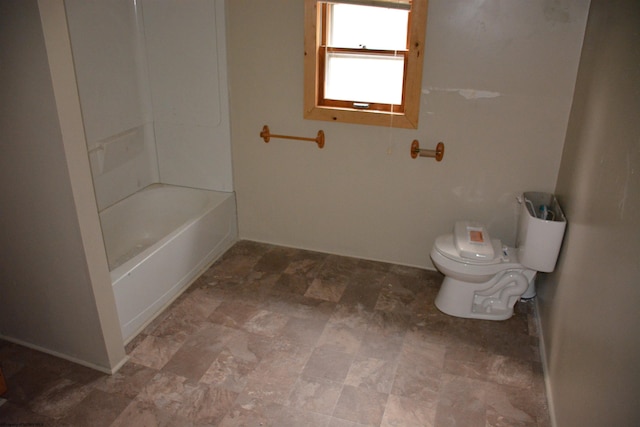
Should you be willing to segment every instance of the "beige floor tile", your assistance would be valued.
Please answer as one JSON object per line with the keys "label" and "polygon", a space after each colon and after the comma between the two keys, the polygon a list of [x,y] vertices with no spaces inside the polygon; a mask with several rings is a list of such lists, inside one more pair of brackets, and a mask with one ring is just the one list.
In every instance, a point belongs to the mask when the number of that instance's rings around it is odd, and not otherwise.
{"label": "beige floor tile", "polygon": [[456,318],[442,314],[433,303],[443,276],[433,271],[250,242],[241,240],[125,347],[130,359],[117,374],[109,376],[33,350],[0,340],[0,357],[9,388],[4,405],[0,405],[0,420],[7,422],[31,422],[45,425],[178,426],[317,426],[328,427],[397,426],[550,426],[533,303],[519,303],[511,320],[495,322]]}

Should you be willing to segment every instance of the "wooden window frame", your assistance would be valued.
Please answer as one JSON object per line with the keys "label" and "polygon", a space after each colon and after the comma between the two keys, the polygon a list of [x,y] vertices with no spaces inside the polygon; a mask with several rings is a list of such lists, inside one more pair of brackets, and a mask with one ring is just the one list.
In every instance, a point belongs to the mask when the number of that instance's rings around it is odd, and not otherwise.
{"label": "wooden window frame", "polygon": [[[403,106],[394,106],[392,111],[388,104],[370,104],[368,109],[353,108],[353,101],[336,101],[323,99],[324,49],[323,13],[321,9],[324,4],[318,0],[305,0],[304,75],[304,118],[308,119],[403,128],[417,129],[418,125],[423,65],[423,52],[425,40],[428,0],[413,0],[412,4],[408,30],[408,50],[397,52],[405,57],[405,72],[403,86]],[[366,54],[388,54],[388,51],[367,50]],[[330,50],[350,52],[350,50],[334,48]]]}

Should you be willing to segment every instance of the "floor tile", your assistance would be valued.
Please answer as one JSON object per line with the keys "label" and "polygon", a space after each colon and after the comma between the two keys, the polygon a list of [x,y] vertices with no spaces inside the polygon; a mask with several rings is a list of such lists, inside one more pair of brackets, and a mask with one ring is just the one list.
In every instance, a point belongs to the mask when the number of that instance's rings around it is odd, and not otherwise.
{"label": "floor tile", "polygon": [[215,385],[219,387],[240,393],[248,383],[248,374],[257,366],[257,361],[244,360],[225,348],[217,357],[200,379],[200,383]]}
{"label": "floor tile", "polygon": [[260,258],[253,270],[260,272],[282,273],[288,266],[296,252],[294,249],[274,247]]}
{"label": "floor tile", "polygon": [[66,413],[64,417],[59,422],[64,425],[77,426],[107,427],[111,425],[122,411],[128,406],[132,399],[124,397],[123,395],[106,393],[100,390],[93,390],[80,402],[71,410]]}
{"label": "floor tile", "polygon": [[387,394],[391,392],[392,387],[396,372],[397,367],[396,363],[380,359],[364,357],[356,357],[350,368],[344,383],[353,386],[373,390]]}
{"label": "floor tile", "polygon": [[34,412],[55,419],[60,419],[82,401],[91,391],[91,387],[81,385],[65,378],[62,378],[49,388],[45,392],[29,403],[30,409]]}
{"label": "floor tile", "polygon": [[475,360],[461,359],[457,359],[451,356],[448,356],[444,367],[444,371],[451,374],[489,381],[501,384],[524,388],[531,388],[533,385],[533,370],[531,361],[490,354],[485,353],[483,357],[479,357]]}
{"label": "floor tile", "polygon": [[382,427],[430,427],[435,426],[435,402],[432,404],[427,404],[423,401],[415,400],[399,396],[390,395],[387,403],[381,424]]}
{"label": "floor tile", "polygon": [[94,385],[96,389],[109,393],[118,394],[131,399],[135,398],[142,389],[151,379],[155,375],[157,371],[142,365],[129,361],[116,373],[110,376],[106,375],[98,380]]}
{"label": "floor tile", "polygon": [[298,380],[292,390],[286,405],[288,406],[323,414],[331,415],[342,390],[342,383],[314,377],[309,377],[302,375]]}
{"label": "floor tile", "polygon": [[394,382],[391,393],[395,395],[406,397],[415,400],[423,401],[430,404],[436,401],[440,398],[441,381],[441,374],[437,369],[427,366],[417,366],[401,365],[397,368]]}
{"label": "floor tile", "polygon": [[324,318],[299,318],[291,317],[286,324],[280,331],[279,334],[285,337],[293,343],[294,345],[302,347],[315,347],[326,326],[327,322]]}
{"label": "floor tile", "polygon": [[289,275],[292,277],[302,277],[311,278],[315,277],[320,270],[327,256],[327,255],[315,252],[299,250],[293,255],[292,260],[284,271],[284,273]]}
{"label": "floor tile", "polygon": [[246,395],[240,395],[236,400],[235,404],[231,407],[220,423],[220,427],[260,427],[277,426],[276,421],[279,416],[286,410],[283,405],[262,400],[258,398],[251,398]]}
{"label": "floor tile", "polygon": [[345,385],[339,399],[334,412],[334,416],[345,420],[352,421],[366,425],[380,425],[384,412],[388,397],[386,394],[371,390]]}
{"label": "floor tile", "polygon": [[169,338],[164,338],[152,336],[148,336],[131,352],[129,361],[155,369],[161,369],[173,356],[179,349],[182,343],[173,340]]}
{"label": "floor tile", "polygon": [[444,374],[442,379],[441,389],[437,404],[435,421],[435,425],[440,427],[453,426],[486,426],[486,402],[487,384],[483,382],[476,380]]}
{"label": "floor tile", "polygon": [[536,405],[531,405],[528,398],[525,398],[523,403],[522,397],[530,395],[530,390],[525,390],[518,388],[499,386],[494,386],[489,388],[485,396],[486,410],[486,426],[539,426],[544,424],[539,422],[540,407]]}
{"label": "floor tile", "polygon": [[191,421],[196,425],[215,425],[219,424],[231,408],[238,394],[232,391],[200,383],[186,394],[183,404],[179,408],[175,414]]}
{"label": "floor tile", "polygon": [[308,297],[335,302],[339,301],[347,286],[347,284],[338,280],[334,277],[329,277],[327,278],[316,278],[311,284],[304,295]]}
{"label": "floor tile", "polygon": [[360,347],[358,351],[358,355],[364,357],[370,357],[377,358],[393,362],[397,359],[401,351],[404,338],[405,337],[393,334],[388,335],[375,330],[368,330],[363,336]]}
{"label": "floor tile", "polygon": [[245,322],[258,313],[259,309],[254,305],[231,300],[232,301],[223,301],[211,314],[208,318],[209,321],[226,326],[240,329]]}
{"label": "floor tile", "polygon": [[110,376],[0,339],[0,362],[9,387],[0,410],[1,422],[65,426],[88,425],[120,427],[133,425],[170,427],[233,426],[311,426],[334,427],[391,426],[550,426],[534,305],[530,302],[517,303],[514,317],[500,322],[456,318],[442,314],[433,304],[443,277],[439,273],[416,268],[306,251],[240,240],[125,347],[130,360],[115,374]]}
{"label": "floor tile", "polygon": [[282,376],[278,377],[273,376],[269,376],[257,378],[249,378],[245,387],[239,395],[245,399],[256,399],[278,404],[285,405],[298,378],[298,375],[286,371]]}
{"label": "floor tile", "polygon": [[355,326],[351,326],[346,322],[330,319],[326,324],[324,329],[317,342],[319,346],[336,351],[352,354],[356,354],[359,350],[364,336],[366,332],[366,328]]}
{"label": "floor tile", "polygon": [[234,330],[223,326],[213,324],[209,324],[188,338],[165,365],[161,369],[197,382],[203,375],[223,349],[226,343],[231,337]]}
{"label": "floor tile", "polygon": [[311,355],[303,371],[304,375],[340,382],[343,382],[347,375],[354,357],[353,355],[323,347],[317,347]]}
{"label": "floor tile", "polygon": [[291,427],[298,427],[302,426],[309,427],[326,427],[330,419],[330,416],[296,408],[288,407],[284,407],[282,411],[274,418],[274,426]]}
{"label": "floor tile", "polygon": [[0,406],[0,418],[1,422],[9,426],[16,425],[35,425],[33,426],[42,425],[44,426],[49,425],[53,425],[55,421],[51,418],[31,411],[25,407],[19,404],[8,401],[1,405]]}
{"label": "floor tile", "polygon": [[245,322],[242,328],[249,332],[270,337],[274,337],[286,325],[289,318],[284,315],[266,310],[259,310]]}
{"label": "floor tile", "polygon": [[300,295],[305,295],[310,285],[312,280],[305,275],[290,274],[285,272],[278,279],[275,283],[272,289],[272,293],[288,293]]}
{"label": "floor tile", "polygon": [[110,426],[111,427],[149,426],[160,427],[171,427],[175,426],[188,427],[193,427],[194,423],[186,418],[164,411],[160,409],[152,403],[145,401],[136,399],[129,404],[118,416]]}

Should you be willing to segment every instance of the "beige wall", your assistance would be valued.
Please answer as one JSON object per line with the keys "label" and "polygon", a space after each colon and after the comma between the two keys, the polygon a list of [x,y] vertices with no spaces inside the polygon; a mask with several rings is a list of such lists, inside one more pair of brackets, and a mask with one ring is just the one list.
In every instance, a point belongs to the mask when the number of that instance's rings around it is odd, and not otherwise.
{"label": "beige wall", "polygon": [[550,384],[558,426],[623,426],[640,425],[640,304],[640,49],[640,3],[636,0],[592,0],[569,126],[558,180],[557,193],[568,218],[568,226],[557,270],[538,286],[539,301]]}
{"label": "beige wall", "polygon": [[30,346],[109,372],[124,360],[125,355],[106,263],[91,181],[77,96],[62,1],[37,3],[37,1],[0,1],[0,46],[3,65],[0,69],[0,126],[2,137],[0,148],[0,205],[2,209],[0,232],[0,336]]}
{"label": "beige wall", "polygon": [[[589,1],[430,0],[419,130],[410,130],[303,120],[303,2],[298,0],[257,1],[235,0],[228,2],[228,32],[234,178],[237,195],[241,238],[432,268],[428,253],[436,236],[449,231],[457,219],[469,218],[484,221],[494,235],[511,245],[515,242],[516,195],[524,190],[554,191],[558,172]],[[266,145],[258,136],[264,124],[269,125],[272,133],[314,137],[320,128],[326,133],[326,147],[320,151],[314,143],[274,139]],[[419,139],[421,148],[435,148],[436,142],[443,140],[447,149],[442,163],[427,158],[411,159],[409,152],[412,139]]]}

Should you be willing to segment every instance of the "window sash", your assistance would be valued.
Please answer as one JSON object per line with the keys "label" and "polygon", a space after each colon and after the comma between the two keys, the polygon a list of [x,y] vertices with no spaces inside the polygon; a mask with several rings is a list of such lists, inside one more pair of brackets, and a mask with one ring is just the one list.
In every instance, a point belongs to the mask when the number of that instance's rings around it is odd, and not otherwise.
{"label": "window sash", "polygon": [[[410,20],[410,11],[395,10],[339,4],[326,3],[323,12],[326,17],[323,22],[325,36],[322,44],[334,47],[377,50],[402,50],[407,49]],[[358,16],[354,23],[353,18],[354,11]],[[360,18],[364,21],[359,22]]]}
{"label": "window sash", "polygon": [[411,10],[411,4],[412,0],[315,0],[318,2],[322,2],[339,3],[356,5],[380,7],[400,9],[405,10]]}
{"label": "window sash", "polygon": [[[323,46],[320,50],[319,60],[320,62],[321,83],[319,90],[318,105],[344,108],[360,108],[370,110],[404,113],[404,99],[407,67],[408,51],[364,50],[360,49],[338,48],[334,48]],[[384,102],[392,99],[377,99],[367,96],[363,96],[357,99],[346,99],[343,97],[331,97],[326,91],[330,76],[327,75],[328,71],[328,62],[332,56],[340,57],[344,58],[349,57],[355,58],[360,57],[365,60],[380,57],[380,59],[394,59],[402,61],[402,71],[398,77],[400,87],[396,88],[399,93],[399,99],[397,96],[392,100],[395,102]],[[356,107],[355,104],[360,104],[360,107]],[[364,107],[362,104],[368,104]]]}
{"label": "window sash", "polygon": [[[372,49],[332,47],[328,45],[328,39],[330,20],[330,7],[328,3],[350,3],[350,1],[336,1],[318,0],[318,7],[322,7],[321,11],[321,26],[320,30],[321,42],[318,51],[318,69],[319,79],[317,104],[320,106],[344,108],[357,108],[370,111],[405,113],[405,101],[407,69],[409,51],[407,49],[397,50]],[[403,60],[402,80],[400,91],[400,103],[385,102],[381,99],[369,98],[376,100],[370,101],[363,99],[335,99],[326,96],[327,70],[329,55],[340,54],[366,57],[377,56],[395,58],[401,56]],[[386,3],[381,0],[371,0],[379,4]],[[354,0],[355,3],[361,0]]]}

